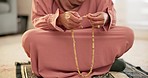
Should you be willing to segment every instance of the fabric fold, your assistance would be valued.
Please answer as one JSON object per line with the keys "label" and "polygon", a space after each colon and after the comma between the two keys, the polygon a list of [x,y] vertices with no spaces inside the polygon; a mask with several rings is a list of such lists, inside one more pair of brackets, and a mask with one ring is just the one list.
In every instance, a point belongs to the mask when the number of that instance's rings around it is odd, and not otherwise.
{"label": "fabric fold", "polygon": [[64,30],[58,26],[56,25],[57,21],[57,17],[58,19],[60,12],[58,8],[55,13],[56,14],[48,14],[50,15],[47,20],[47,23],[52,25],[55,29],[59,31],[64,32]]}

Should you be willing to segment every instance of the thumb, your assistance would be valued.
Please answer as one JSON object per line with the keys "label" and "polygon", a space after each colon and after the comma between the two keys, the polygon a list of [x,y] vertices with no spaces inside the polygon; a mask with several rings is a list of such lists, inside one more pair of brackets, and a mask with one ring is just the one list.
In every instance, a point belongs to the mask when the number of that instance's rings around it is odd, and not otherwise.
{"label": "thumb", "polygon": [[73,15],[79,18],[80,18],[80,16],[78,12],[72,12]]}

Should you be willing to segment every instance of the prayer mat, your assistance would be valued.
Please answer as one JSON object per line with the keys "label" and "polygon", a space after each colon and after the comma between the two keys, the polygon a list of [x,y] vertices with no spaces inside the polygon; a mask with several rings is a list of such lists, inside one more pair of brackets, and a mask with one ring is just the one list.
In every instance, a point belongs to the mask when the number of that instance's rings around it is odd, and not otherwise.
{"label": "prayer mat", "polygon": [[[116,78],[148,78],[148,72],[147,72],[143,70],[139,67],[133,66],[132,64],[125,62],[126,63],[126,67],[124,71],[122,72],[111,72],[113,71],[109,72]],[[33,74],[31,70],[31,66],[30,62],[24,63],[16,62],[16,78],[39,78],[37,77]]]}

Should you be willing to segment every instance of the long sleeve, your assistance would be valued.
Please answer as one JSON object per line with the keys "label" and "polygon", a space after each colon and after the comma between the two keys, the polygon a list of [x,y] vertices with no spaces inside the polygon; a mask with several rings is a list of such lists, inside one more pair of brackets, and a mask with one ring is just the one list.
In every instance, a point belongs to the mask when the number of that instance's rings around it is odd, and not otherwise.
{"label": "long sleeve", "polygon": [[36,28],[40,28],[44,29],[53,30],[64,31],[64,30],[56,25],[56,21],[59,15],[59,9],[57,9],[55,13],[51,12],[53,11],[52,7],[53,9],[52,4],[53,6],[53,0],[33,0],[32,3],[32,22],[35,27]]}
{"label": "long sleeve", "polygon": [[116,24],[116,15],[113,2],[111,1],[113,0],[100,0],[102,1],[97,0],[100,1],[96,3],[98,3],[98,6],[97,11],[99,11],[97,12],[102,11],[108,14],[109,16],[108,21],[106,21],[105,25],[103,27],[106,32],[108,30],[112,27],[110,26],[115,26]]}

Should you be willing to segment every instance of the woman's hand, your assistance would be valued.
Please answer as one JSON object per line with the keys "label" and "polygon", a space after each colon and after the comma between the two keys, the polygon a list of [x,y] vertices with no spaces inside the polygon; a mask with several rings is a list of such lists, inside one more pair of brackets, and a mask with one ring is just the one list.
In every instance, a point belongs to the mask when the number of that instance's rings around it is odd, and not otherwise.
{"label": "woman's hand", "polygon": [[90,13],[87,15],[88,19],[89,19],[91,24],[92,24],[92,26],[98,27],[99,29],[99,27],[104,25],[107,21],[109,16],[108,15],[107,13],[103,12],[99,12],[92,14]]}
{"label": "woman's hand", "polygon": [[73,11],[68,11],[66,12],[62,13],[64,14],[60,14],[58,20],[59,24],[63,25],[66,29],[73,29],[81,27],[81,23],[82,19],[78,13]]}

